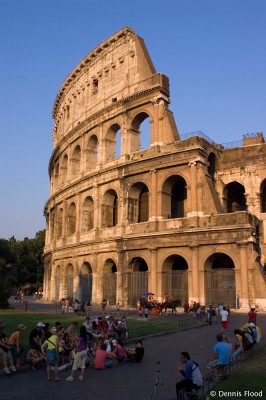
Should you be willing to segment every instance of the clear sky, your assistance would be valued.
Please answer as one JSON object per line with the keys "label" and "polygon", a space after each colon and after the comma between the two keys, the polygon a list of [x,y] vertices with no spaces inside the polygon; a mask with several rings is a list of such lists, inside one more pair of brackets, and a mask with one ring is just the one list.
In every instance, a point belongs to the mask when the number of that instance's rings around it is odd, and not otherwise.
{"label": "clear sky", "polygon": [[18,240],[34,237],[37,231],[46,228],[42,210],[49,196],[48,164],[52,149],[52,136],[53,122],[51,114],[56,95],[65,78],[73,69],[94,47],[124,26],[132,27],[144,40],[157,71],[165,74],[170,78],[171,106],[180,134],[201,130],[216,142],[221,143],[241,140],[244,133],[266,132],[266,0],[166,0],[7,0],[0,0],[0,47],[1,51],[0,78],[0,238],[10,238],[13,234]]}

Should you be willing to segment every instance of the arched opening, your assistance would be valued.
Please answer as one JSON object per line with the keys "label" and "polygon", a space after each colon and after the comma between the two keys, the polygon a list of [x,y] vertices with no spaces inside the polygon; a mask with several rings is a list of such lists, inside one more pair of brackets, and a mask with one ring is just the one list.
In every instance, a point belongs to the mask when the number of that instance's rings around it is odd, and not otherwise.
{"label": "arched opening", "polygon": [[55,301],[59,301],[60,299],[60,266],[58,266],[56,267],[55,276]]}
{"label": "arched opening", "polygon": [[129,223],[136,223],[145,222],[149,220],[149,191],[147,186],[143,182],[138,182],[133,185],[130,190],[128,201],[128,219]]}
{"label": "arched opening", "polygon": [[67,178],[68,161],[68,157],[67,154],[65,154],[62,161],[61,168],[61,183],[64,184],[66,182]]}
{"label": "arched opening", "polygon": [[74,177],[78,175],[80,171],[81,155],[81,149],[79,145],[77,145],[74,150],[72,155],[71,164],[71,169],[72,177]]}
{"label": "arched opening", "polygon": [[92,300],[92,269],[90,263],[86,262],[84,262],[81,268],[80,279],[79,285],[80,287],[80,300],[85,303]]}
{"label": "arched opening", "polygon": [[162,268],[162,294],[168,292],[169,295],[174,297],[175,300],[181,300],[182,305],[188,298],[188,265],[186,261],[182,256],[176,255],[172,255],[167,257],[163,263]]}
{"label": "arched opening", "polygon": [[76,230],[76,206],[74,202],[72,202],[69,207],[68,209],[67,222],[67,236],[69,236],[75,234]]}
{"label": "arched opening", "polygon": [[89,138],[86,152],[86,168],[89,169],[94,168],[97,163],[98,159],[98,154],[99,144],[97,136],[94,134]]}
{"label": "arched opening", "polygon": [[163,185],[162,192],[162,215],[166,218],[182,218],[186,216],[187,212],[187,186],[186,182],[183,177],[178,175],[174,175],[166,179]]}
{"label": "arched opening", "polygon": [[103,270],[103,298],[111,304],[113,305],[116,304],[116,296],[117,274],[117,267],[115,263],[112,259],[107,259],[105,262]]}
{"label": "arched opening", "polygon": [[150,125],[150,118],[148,114],[144,112],[140,112],[142,113],[137,114],[133,120],[131,125],[130,134],[130,148],[131,152],[137,151],[141,149],[144,149],[150,147],[151,140]]}
{"label": "arched opening", "polygon": [[148,267],[146,262],[143,258],[139,257],[134,257],[129,263],[129,268],[131,272],[128,275],[128,301],[129,305],[136,306],[137,302],[140,297],[141,293],[148,291]]}
{"label": "arched opening", "polygon": [[247,211],[247,207],[245,193],[245,189],[243,185],[237,182],[230,182],[224,189],[224,196],[226,204],[225,203],[225,208],[227,211],[227,213],[231,213],[239,211]]}
{"label": "arched opening", "polygon": [[109,129],[106,136],[106,161],[109,161],[120,156],[121,154],[121,133],[120,126],[117,124],[113,124]]}
{"label": "arched opening", "polygon": [[214,153],[210,153],[208,159],[208,172],[212,179],[213,180],[214,180],[214,176],[216,171],[216,157]]}
{"label": "arched opening", "polygon": [[237,307],[236,306],[236,298],[235,275],[235,268],[233,260],[227,255],[223,253],[215,253],[208,258],[205,263],[205,296],[206,300],[205,304],[209,306],[211,304],[221,304],[228,305],[233,308]]}
{"label": "arched opening", "polygon": [[105,227],[112,227],[118,224],[118,199],[117,194],[112,188],[105,193],[103,197],[102,212],[102,226]]}
{"label": "arched opening", "polygon": [[63,210],[61,207],[58,212],[57,225],[57,239],[61,238],[63,234]]}
{"label": "arched opening", "polygon": [[94,223],[94,203],[92,197],[88,196],[84,201],[82,213],[82,232],[87,232],[93,229]]}
{"label": "arched opening", "polygon": [[74,274],[74,270],[72,264],[68,264],[66,268],[65,277],[65,281],[66,287],[67,297],[71,299],[73,298],[73,288]]}
{"label": "arched opening", "polygon": [[262,213],[266,213],[266,179],[264,179],[261,185],[260,196],[261,211]]}

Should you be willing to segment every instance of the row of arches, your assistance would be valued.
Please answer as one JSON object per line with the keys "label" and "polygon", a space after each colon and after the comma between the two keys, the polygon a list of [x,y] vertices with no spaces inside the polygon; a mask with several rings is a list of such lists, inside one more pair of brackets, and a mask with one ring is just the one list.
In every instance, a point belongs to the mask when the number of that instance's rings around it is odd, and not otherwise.
{"label": "row of arches", "polygon": [[[76,202],[72,201],[67,207],[59,206],[50,213],[48,224],[50,224],[51,238],[59,239],[63,236],[69,236],[77,233],[77,222],[80,218],[80,224],[79,233],[86,233],[99,226],[103,228],[113,227],[120,223],[124,217],[121,213],[119,206],[119,195],[115,189],[109,189],[104,194],[101,199],[100,207],[96,214],[96,209],[95,204],[98,200],[89,195],[84,199],[80,210],[78,211]],[[172,175],[165,180],[160,191],[161,193],[161,215],[165,218],[173,219],[186,217],[188,210],[187,181],[180,175]],[[140,223],[148,221],[151,215],[150,206],[150,191],[148,186],[143,182],[136,182],[129,189],[126,206],[126,224]],[[244,186],[237,182],[232,182],[225,186],[224,191],[225,212],[230,213],[240,211],[248,211],[248,208],[245,196],[245,190]],[[266,212],[266,179],[262,184],[262,191],[261,198],[262,212]]]}
{"label": "row of arches", "polygon": [[130,128],[126,130],[122,130],[120,124],[116,123],[112,124],[107,130],[105,136],[98,132],[91,132],[84,135],[84,139],[68,150],[66,150],[54,164],[51,178],[53,187],[58,188],[62,185],[69,179],[74,179],[82,170],[88,170],[95,167],[99,163],[104,163],[113,160],[123,154],[127,153],[131,153],[150,146],[151,139],[150,126],[150,116],[145,112],[140,112],[131,120]]}
{"label": "row of arches", "polygon": [[[101,279],[99,279],[99,273],[95,275],[89,262],[84,262],[78,275],[76,284],[74,286],[74,268],[72,264],[68,264],[65,270],[65,278],[64,283],[67,296],[71,298],[78,298],[84,302],[88,300],[95,301],[92,294],[93,292],[94,279],[97,275],[97,283],[102,282],[100,290],[103,298],[107,299],[110,304],[116,304],[117,298],[117,277],[118,269],[115,261],[111,257],[104,262],[101,274]],[[234,262],[227,254],[221,253],[215,253],[205,261],[204,270],[205,304],[221,303],[225,301],[232,307],[235,307],[236,301],[235,268]],[[189,298],[189,282],[188,278],[189,266],[186,260],[180,255],[174,254],[167,257],[162,264],[158,277],[161,283],[158,295],[162,295],[167,292],[183,303]],[[126,272],[123,276],[124,286],[124,291],[126,292],[128,305],[135,305],[142,292],[148,291],[149,287],[149,267],[147,262],[141,257],[134,257],[129,262]],[[60,299],[60,286],[64,279],[59,265],[55,271],[55,292],[58,296],[56,300]]]}

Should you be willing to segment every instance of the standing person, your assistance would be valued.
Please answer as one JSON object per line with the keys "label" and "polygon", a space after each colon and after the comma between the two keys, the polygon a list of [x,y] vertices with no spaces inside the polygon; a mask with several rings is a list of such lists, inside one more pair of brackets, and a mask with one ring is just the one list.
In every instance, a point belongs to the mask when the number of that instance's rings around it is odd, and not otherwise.
{"label": "standing person", "polygon": [[79,380],[83,381],[84,377],[84,373],[86,366],[85,367],[87,356],[87,354],[88,340],[86,328],[85,326],[81,326],[80,329],[80,334],[77,340],[78,345],[76,350],[76,354],[73,365],[72,369],[71,374],[68,378],[65,379],[68,381],[73,381],[74,379],[74,374],[77,369],[79,363],[81,363],[81,373],[79,377]]}
{"label": "standing person", "polygon": [[86,316],[88,317],[90,315],[91,309],[91,300],[88,300],[85,304],[85,308]]}
{"label": "standing person", "polygon": [[102,306],[102,311],[104,315],[105,311],[107,303],[106,299],[103,299],[101,306]]}
{"label": "standing person", "polygon": [[190,359],[190,355],[186,352],[182,352],[180,356],[180,361],[184,364],[184,368],[180,367],[177,367],[177,369],[181,374],[184,377],[181,381],[176,384],[176,390],[177,400],[179,399],[179,392],[181,389],[185,389],[187,391],[191,391],[194,389],[198,390],[197,389],[201,388],[203,381],[202,375],[198,367],[198,364]]}
{"label": "standing person", "polygon": [[16,331],[13,333],[12,333],[7,342],[7,343],[10,347],[11,352],[13,360],[16,361],[16,368],[18,369],[20,366],[20,359],[24,351],[23,347],[20,342],[20,336],[21,334],[26,328],[23,324],[19,324]]}
{"label": "standing person", "polygon": [[189,304],[187,300],[186,300],[184,304],[184,313],[188,313],[189,311]]}
{"label": "standing person", "polygon": [[59,348],[58,343],[59,339],[57,335],[57,331],[55,327],[52,327],[50,331],[51,335],[43,344],[41,349],[46,358],[47,368],[47,380],[50,381],[51,379],[50,375],[51,373],[51,368],[53,365],[54,369],[55,381],[61,381],[60,377],[58,375],[58,354]]}
{"label": "standing person", "polygon": [[147,306],[145,306],[144,311],[144,315],[147,320],[148,318],[149,312],[149,308],[148,310]]}
{"label": "standing person", "polygon": [[214,317],[214,322],[217,323],[218,323],[217,318],[216,309],[215,305],[212,305],[211,307],[212,315],[213,319]]}
{"label": "standing person", "polygon": [[[0,332],[0,361],[2,362],[3,366],[3,370],[6,374],[10,374],[10,371],[16,372],[16,369],[13,363],[12,355],[10,349],[12,347],[7,344],[7,339],[6,335],[2,332]],[[9,366],[8,364],[9,362]]]}
{"label": "standing person", "polygon": [[251,322],[255,324],[256,326],[256,322],[257,314],[255,308],[251,308],[251,309],[248,313],[248,323],[252,323]]}
{"label": "standing person", "polygon": [[167,291],[164,295],[164,302],[168,302],[169,300],[169,296]]}
{"label": "standing person", "polygon": [[228,329],[228,325],[229,315],[227,309],[226,311],[226,306],[224,306],[222,311],[220,312],[221,320],[221,332],[226,331]]}

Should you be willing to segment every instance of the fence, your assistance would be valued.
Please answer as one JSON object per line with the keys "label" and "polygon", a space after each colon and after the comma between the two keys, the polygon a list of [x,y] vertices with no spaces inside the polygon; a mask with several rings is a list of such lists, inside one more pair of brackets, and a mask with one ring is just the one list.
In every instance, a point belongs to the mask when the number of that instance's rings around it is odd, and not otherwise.
{"label": "fence", "polygon": [[182,329],[196,327],[205,324],[205,318],[198,319],[190,316],[185,318],[179,318],[176,320],[172,319],[166,321],[165,319],[157,320],[159,319],[153,320],[157,322],[152,323],[148,320],[143,319],[143,326],[134,327],[130,328],[129,335],[129,339],[143,337],[149,335],[158,334],[167,332],[171,332]]}

